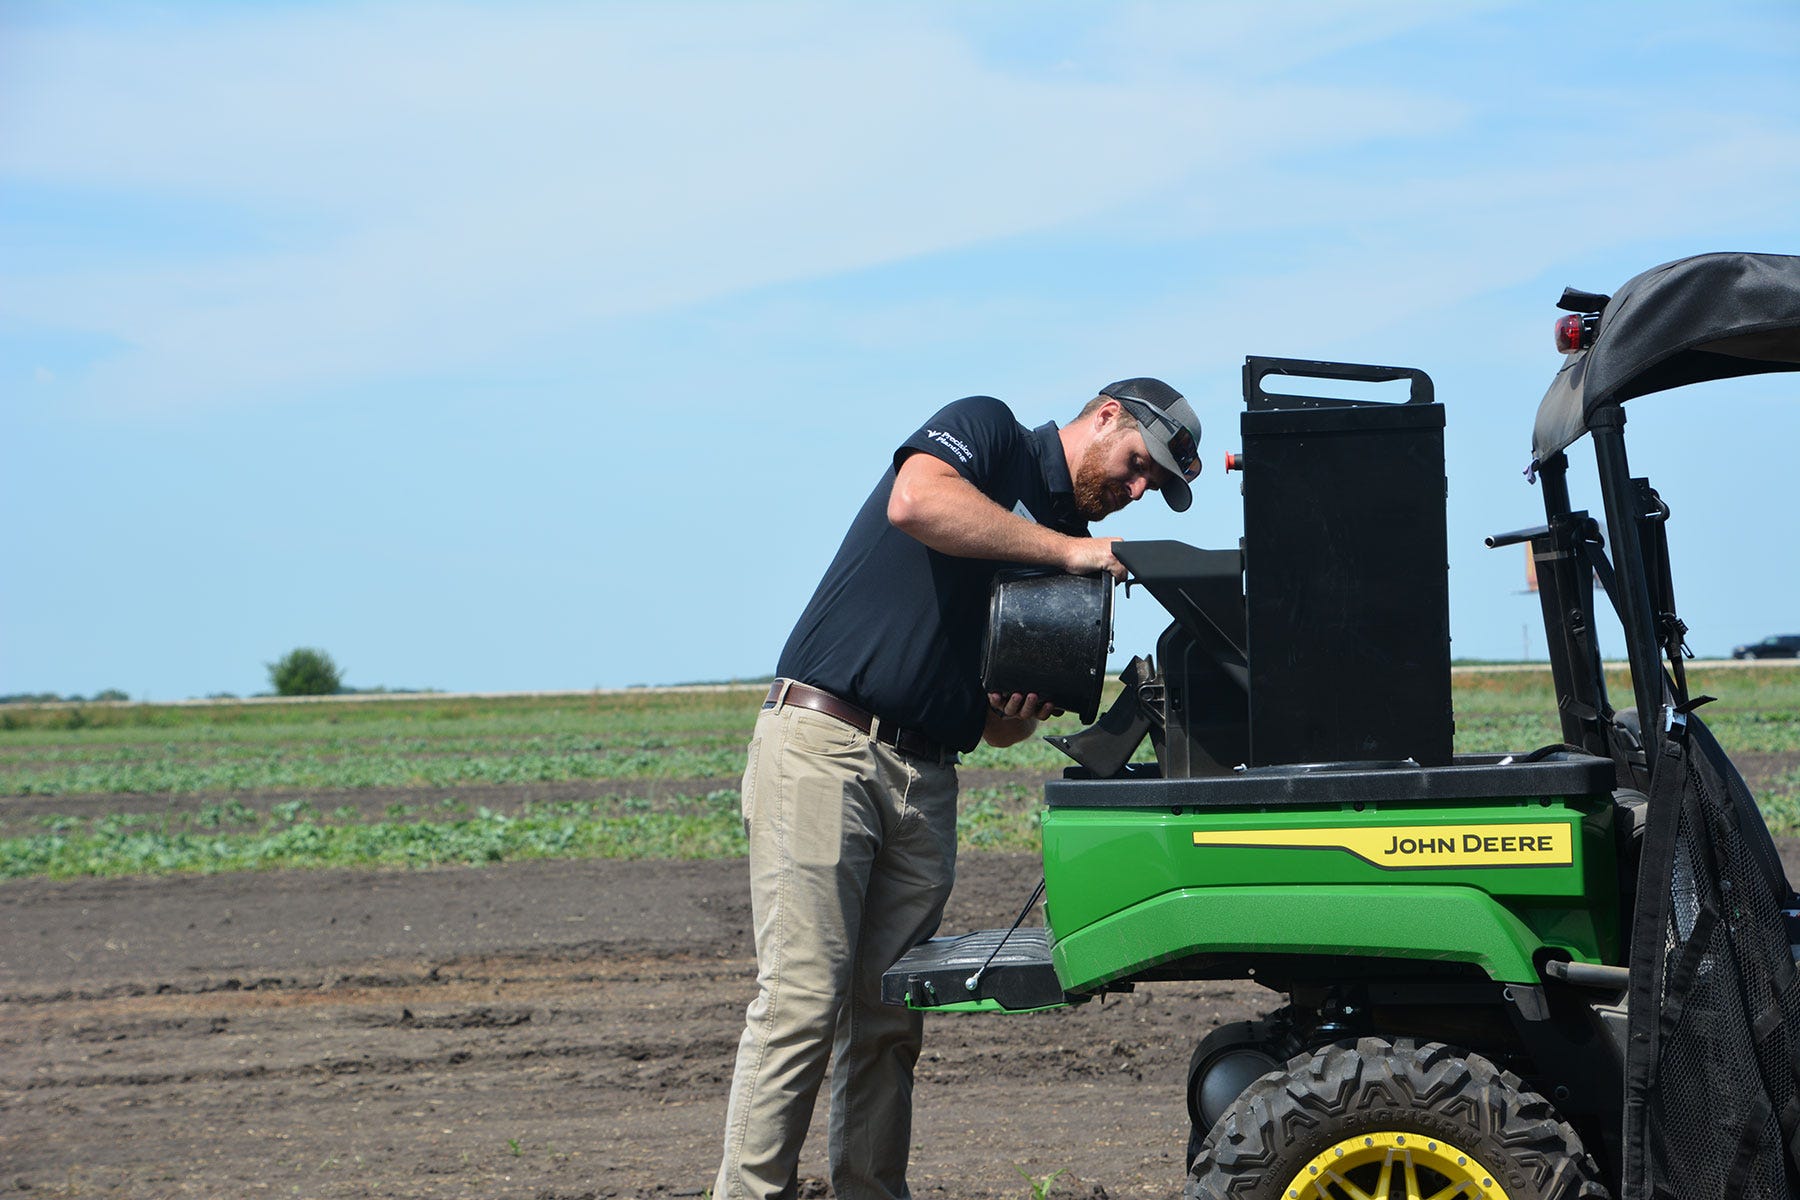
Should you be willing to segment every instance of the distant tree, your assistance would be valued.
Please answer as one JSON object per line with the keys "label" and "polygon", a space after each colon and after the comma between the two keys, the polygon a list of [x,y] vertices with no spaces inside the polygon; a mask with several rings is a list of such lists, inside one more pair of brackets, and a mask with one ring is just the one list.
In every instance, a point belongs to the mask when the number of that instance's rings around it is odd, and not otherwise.
{"label": "distant tree", "polygon": [[93,698],[94,702],[121,702],[130,700],[129,695],[121,689],[109,688],[96,693]]}
{"label": "distant tree", "polygon": [[274,663],[266,664],[271,682],[277,694],[282,696],[329,695],[338,693],[342,688],[341,672],[328,654],[316,648],[303,647],[292,650]]}

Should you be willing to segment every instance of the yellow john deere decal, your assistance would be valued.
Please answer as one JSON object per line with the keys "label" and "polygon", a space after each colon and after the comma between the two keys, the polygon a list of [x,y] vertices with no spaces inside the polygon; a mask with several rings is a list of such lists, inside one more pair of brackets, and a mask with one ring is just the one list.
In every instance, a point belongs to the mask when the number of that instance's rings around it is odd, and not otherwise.
{"label": "yellow john deere decal", "polygon": [[1298,828],[1279,828],[1233,831],[1198,831],[1193,834],[1194,845],[1272,848],[1311,848],[1344,850],[1376,866],[1393,869],[1543,866],[1565,866],[1573,864],[1571,826],[1560,823],[1510,823],[1506,824]]}

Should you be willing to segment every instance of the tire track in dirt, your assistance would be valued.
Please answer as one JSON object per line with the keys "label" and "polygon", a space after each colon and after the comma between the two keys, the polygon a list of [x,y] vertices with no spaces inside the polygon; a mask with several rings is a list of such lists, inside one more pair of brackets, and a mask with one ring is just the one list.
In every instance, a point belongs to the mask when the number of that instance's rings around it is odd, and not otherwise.
{"label": "tire track in dirt", "polygon": [[[533,863],[407,873],[329,872],[5,884],[0,893],[0,1191],[24,1195],[402,1197],[633,1197],[698,1195],[714,1171],[731,1065],[754,978],[743,862],[716,863]],[[959,1200],[1022,1195],[1020,1168],[1040,1176],[1065,1168],[1058,1194],[1168,1195],[1178,1188],[1186,1056],[1205,1029],[1271,1005],[1273,996],[1240,984],[1164,984],[1063,1012],[1013,1017],[930,1017],[919,1079],[914,1191]],[[945,931],[1009,923],[1039,871],[1029,855],[966,854]],[[813,1180],[824,1177],[822,1109],[802,1169]]]}

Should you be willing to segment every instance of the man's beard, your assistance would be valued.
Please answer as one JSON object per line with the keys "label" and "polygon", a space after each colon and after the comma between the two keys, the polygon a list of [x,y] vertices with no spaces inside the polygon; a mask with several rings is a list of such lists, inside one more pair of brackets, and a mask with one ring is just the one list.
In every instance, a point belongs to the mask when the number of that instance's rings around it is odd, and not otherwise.
{"label": "man's beard", "polygon": [[1086,521],[1095,522],[1125,507],[1132,499],[1129,487],[1106,478],[1102,465],[1102,451],[1108,447],[1117,434],[1111,434],[1089,445],[1072,478],[1075,504],[1078,513]]}

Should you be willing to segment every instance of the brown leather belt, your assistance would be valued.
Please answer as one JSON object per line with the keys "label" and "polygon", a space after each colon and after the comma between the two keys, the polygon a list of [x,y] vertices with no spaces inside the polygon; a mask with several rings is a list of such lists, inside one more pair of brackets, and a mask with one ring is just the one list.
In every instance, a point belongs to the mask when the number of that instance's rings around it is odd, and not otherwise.
{"label": "brown leather belt", "polygon": [[772,685],[762,707],[768,709],[784,705],[805,708],[828,715],[866,734],[874,729],[873,739],[908,754],[942,762],[953,761],[953,754],[938,743],[920,733],[879,722],[871,714],[828,692],[792,680],[777,679]]}

